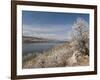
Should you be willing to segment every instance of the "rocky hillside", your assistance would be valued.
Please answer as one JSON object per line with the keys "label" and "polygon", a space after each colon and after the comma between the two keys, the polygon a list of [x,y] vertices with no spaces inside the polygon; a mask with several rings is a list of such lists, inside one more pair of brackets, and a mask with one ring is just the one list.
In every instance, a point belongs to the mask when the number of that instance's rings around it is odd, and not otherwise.
{"label": "rocky hillside", "polygon": [[74,46],[73,48],[72,43],[67,43],[60,45],[56,46],[55,45],[52,49],[42,53],[37,54],[39,55],[32,54],[29,56],[23,59],[23,68],[42,68],[53,67],[57,67],[72,66],[84,66],[89,65],[89,56],[87,55],[83,55],[78,51],[76,50],[75,52]]}

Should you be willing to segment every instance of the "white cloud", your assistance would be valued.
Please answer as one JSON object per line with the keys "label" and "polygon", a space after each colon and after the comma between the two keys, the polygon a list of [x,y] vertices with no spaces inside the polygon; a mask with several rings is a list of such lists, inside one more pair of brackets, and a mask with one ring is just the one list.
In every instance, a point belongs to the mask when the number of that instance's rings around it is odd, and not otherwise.
{"label": "white cloud", "polygon": [[[57,39],[62,40],[67,38],[67,35],[68,29],[67,28],[69,27],[64,27],[68,25],[46,25],[42,27],[41,28],[42,24],[41,26],[39,25],[23,25],[23,35],[28,36],[40,37],[44,38]],[[61,35],[63,34],[59,34],[57,33],[62,32],[65,34]],[[66,33],[63,32],[67,31],[66,32]]]}
{"label": "white cloud", "polygon": [[[67,31],[67,25],[23,25],[23,30],[27,30],[41,32],[49,32],[58,31],[62,31],[66,29]],[[44,27],[41,27],[42,26]],[[65,26],[66,26],[66,27],[65,28]],[[64,28],[63,29],[63,27],[64,27]]]}

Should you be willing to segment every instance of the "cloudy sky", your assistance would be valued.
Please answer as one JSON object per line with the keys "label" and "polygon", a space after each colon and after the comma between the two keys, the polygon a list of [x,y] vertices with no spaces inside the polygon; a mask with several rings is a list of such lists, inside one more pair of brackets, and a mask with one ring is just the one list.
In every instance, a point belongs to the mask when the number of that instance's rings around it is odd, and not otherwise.
{"label": "cloudy sky", "polygon": [[80,14],[76,13],[78,14],[74,13],[64,13],[48,12],[44,12],[28,11],[22,11],[22,20],[23,32],[23,36],[31,36],[35,37],[48,38],[53,39],[64,40],[68,39],[70,31],[71,31],[72,27],[73,24],[75,20],[79,17],[84,18],[86,22],[87,21],[89,24],[89,14]]}

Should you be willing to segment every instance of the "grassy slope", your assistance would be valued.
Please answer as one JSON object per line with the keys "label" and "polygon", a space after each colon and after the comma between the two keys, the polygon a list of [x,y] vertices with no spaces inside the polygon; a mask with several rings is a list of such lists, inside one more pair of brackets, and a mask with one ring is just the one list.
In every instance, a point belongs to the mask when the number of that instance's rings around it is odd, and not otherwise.
{"label": "grassy slope", "polygon": [[77,50],[76,52],[73,46],[72,47],[70,43],[66,43],[58,46],[53,47],[52,49],[42,53],[43,54],[34,55],[36,56],[32,55],[24,60],[23,61],[23,68],[38,68],[53,67],[57,67],[72,66],[84,66],[89,65],[89,57],[86,55],[81,55]]}

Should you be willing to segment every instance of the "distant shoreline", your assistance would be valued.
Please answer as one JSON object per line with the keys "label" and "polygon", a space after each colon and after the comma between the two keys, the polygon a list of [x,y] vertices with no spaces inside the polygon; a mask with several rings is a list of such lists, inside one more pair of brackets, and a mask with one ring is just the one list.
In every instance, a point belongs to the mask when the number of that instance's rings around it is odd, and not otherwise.
{"label": "distant shoreline", "polygon": [[69,41],[67,41],[23,41],[23,43],[65,43]]}
{"label": "distant shoreline", "polygon": [[64,40],[60,41],[62,40],[51,39],[41,38],[35,37],[23,36],[22,37],[22,41],[26,43],[58,43],[61,42],[59,43],[69,42]]}

